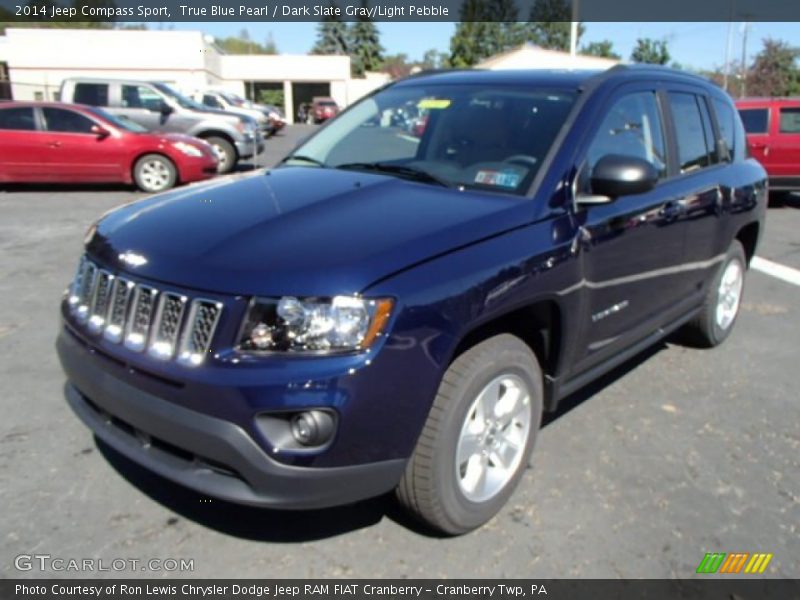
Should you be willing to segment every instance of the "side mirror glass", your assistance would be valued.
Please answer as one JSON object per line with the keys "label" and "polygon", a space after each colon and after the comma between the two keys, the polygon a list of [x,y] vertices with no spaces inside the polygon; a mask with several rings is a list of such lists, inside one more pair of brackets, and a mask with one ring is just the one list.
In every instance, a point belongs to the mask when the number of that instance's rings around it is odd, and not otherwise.
{"label": "side mirror glass", "polygon": [[[654,188],[658,178],[658,172],[652,163],[639,157],[613,154],[609,154],[600,159],[596,164],[591,174],[591,190],[594,195],[590,198],[604,197],[609,201],[622,196],[639,194],[647,192]],[[585,203],[598,203],[597,200],[591,200]],[[578,203],[582,202],[579,196]]]}
{"label": "side mirror glass", "polygon": [[167,103],[162,101],[160,105],[159,106],[159,111],[162,115],[166,116],[173,112],[173,108]]}

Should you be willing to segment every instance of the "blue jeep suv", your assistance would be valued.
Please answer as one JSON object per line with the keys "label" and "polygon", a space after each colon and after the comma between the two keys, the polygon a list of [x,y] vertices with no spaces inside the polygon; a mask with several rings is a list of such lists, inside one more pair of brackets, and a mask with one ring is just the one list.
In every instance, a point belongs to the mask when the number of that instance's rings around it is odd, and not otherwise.
{"label": "blue jeep suv", "polygon": [[[455,535],[484,524],[502,507],[524,474],[544,411],[553,411],[561,399],[679,327],[708,347],[726,339],[737,316],[745,274],[764,226],[766,173],[747,153],[743,129],[731,99],[708,80],[655,67],[617,67],[605,72],[437,72],[400,80],[359,101],[304,142],[276,168],[203,184],[133,202],[105,215],[89,230],[77,273],[63,300],[58,352],[67,377],[66,398],[79,417],[107,444],[156,473],[209,496],[251,505],[297,509],[337,505],[396,490],[400,502],[432,528]],[[411,128],[396,116],[411,107],[423,120]]]}

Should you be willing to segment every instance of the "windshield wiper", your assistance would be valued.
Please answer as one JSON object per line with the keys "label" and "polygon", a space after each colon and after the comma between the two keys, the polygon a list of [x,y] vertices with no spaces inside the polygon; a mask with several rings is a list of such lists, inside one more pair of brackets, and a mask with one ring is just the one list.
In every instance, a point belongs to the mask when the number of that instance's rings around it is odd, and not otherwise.
{"label": "windshield wiper", "polygon": [[417,181],[431,183],[446,187],[451,187],[453,186],[449,183],[422,169],[417,168],[405,165],[398,165],[387,163],[376,162],[372,163],[366,162],[357,162],[353,163],[347,163],[335,166],[337,169],[354,170],[363,170],[394,174],[403,177],[407,177]]}
{"label": "windshield wiper", "polygon": [[280,161],[280,164],[283,164],[290,160],[296,160],[311,163],[316,165],[320,167],[328,167],[325,163],[319,160],[309,156],[305,155],[288,155]]}

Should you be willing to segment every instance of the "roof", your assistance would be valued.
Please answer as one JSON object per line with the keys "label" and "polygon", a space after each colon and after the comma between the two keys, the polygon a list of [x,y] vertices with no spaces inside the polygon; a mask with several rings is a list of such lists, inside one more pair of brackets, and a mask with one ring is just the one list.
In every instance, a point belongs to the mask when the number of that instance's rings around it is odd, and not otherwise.
{"label": "roof", "polygon": [[475,69],[458,70],[425,71],[398,81],[395,85],[410,86],[431,83],[447,85],[529,85],[533,86],[544,85],[553,87],[576,88],[594,76],[599,75],[602,71],[556,69],[526,70],[511,70],[495,71]]}
{"label": "roof", "polygon": [[516,47],[488,58],[478,63],[477,67],[483,69],[555,68],[562,67],[576,69],[608,69],[621,61],[614,59],[581,54],[573,55],[563,51],[543,48],[530,43],[524,43]]}

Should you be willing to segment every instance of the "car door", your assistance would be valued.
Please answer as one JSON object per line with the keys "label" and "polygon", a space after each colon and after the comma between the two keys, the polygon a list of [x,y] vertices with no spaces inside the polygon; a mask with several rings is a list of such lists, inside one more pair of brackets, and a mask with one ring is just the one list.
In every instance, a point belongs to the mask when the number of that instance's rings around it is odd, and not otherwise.
{"label": "car door", "polygon": [[30,106],[9,106],[0,108],[0,181],[35,182],[48,181],[48,172],[44,164],[46,149],[43,133],[38,130],[34,108]]}
{"label": "car door", "polygon": [[770,145],[770,110],[768,106],[746,106],[738,108],[744,126],[750,151],[753,157],[761,163],[770,175],[773,173],[773,166]]}
{"label": "car door", "polygon": [[[599,114],[598,123],[582,159],[575,184],[576,216],[581,232],[583,281],[582,313],[588,316],[584,321],[573,374],[578,374],[602,362],[651,333],[666,320],[686,295],[686,284],[681,269],[686,235],[684,223],[673,214],[674,202],[679,193],[669,174],[667,137],[660,97],[654,85],[641,84],[622,87],[614,94]],[[584,203],[592,197],[591,176],[593,168],[601,158],[611,154],[636,157],[650,162],[658,173],[658,182],[650,192],[621,197],[599,204]]]}
{"label": "car door", "polygon": [[65,108],[41,107],[46,147],[45,162],[54,179],[65,182],[111,182],[120,180],[123,168],[123,155],[118,138],[113,135],[99,135],[91,129],[98,123],[79,112]]}
{"label": "car door", "polygon": [[774,177],[779,178],[778,184],[796,189],[800,188],[800,101],[793,105],[781,105],[776,108],[779,117],[774,120],[774,130],[771,137],[772,145],[771,152],[772,156]]}

